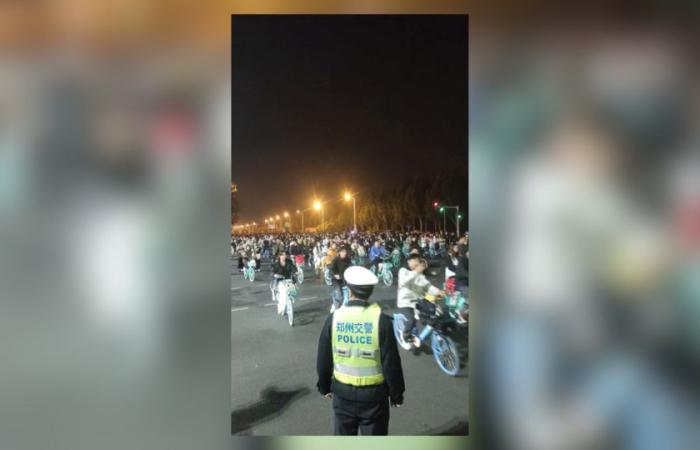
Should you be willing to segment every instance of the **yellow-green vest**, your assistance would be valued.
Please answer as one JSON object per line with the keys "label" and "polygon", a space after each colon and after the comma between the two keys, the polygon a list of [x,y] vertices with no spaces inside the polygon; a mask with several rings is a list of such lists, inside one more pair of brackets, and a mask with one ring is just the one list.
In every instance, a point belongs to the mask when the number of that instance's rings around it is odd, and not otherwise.
{"label": "yellow-green vest", "polygon": [[346,306],[334,311],[331,336],[332,342],[334,371],[333,375],[335,379],[343,383],[355,386],[368,386],[381,384],[385,381],[382,370],[379,337],[379,322],[381,310],[377,303],[366,306]]}

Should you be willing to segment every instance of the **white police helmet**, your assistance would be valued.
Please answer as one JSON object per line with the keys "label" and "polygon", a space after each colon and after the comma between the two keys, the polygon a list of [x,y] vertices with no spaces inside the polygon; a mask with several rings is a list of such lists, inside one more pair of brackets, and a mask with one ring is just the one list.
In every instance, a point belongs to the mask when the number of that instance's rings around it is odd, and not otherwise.
{"label": "white police helmet", "polygon": [[345,270],[343,276],[348,286],[349,290],[353,293],[355,297],[366,300],[370,297],[374,287],[379,281],[376,275],[366,268],[359,266],[352,266]]}

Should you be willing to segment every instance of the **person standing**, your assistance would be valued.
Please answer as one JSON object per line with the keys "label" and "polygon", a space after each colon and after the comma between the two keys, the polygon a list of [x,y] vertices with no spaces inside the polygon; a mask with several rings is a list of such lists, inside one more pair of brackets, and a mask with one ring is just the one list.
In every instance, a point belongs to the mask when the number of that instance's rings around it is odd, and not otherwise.
{"label": "person standing", "polygon": [[390,318],[382,313],[378,304],[368,302],[374,287],[378,282],[377,276],[364,267],[351,266],[343,274],[350,293],[350,299],[346,307],[341,308],[329,315],[323,327],[319,340],[317,358],[318,390],[326,399],[332,399],[334,415],[334,435],[357,435],[359,430],[362,435],[387,435],[391,407],[400,407],[404,400],[405,383],[399,354]]}
{"label": "person standing", "polygon": [[339,252],[331,264],[332,284],[332,303],[330,312],[332,313],[343,304],[343,286],[345,282],[344,277],[345,270],[351,266],[351,260],[346,247],[341,247]]}

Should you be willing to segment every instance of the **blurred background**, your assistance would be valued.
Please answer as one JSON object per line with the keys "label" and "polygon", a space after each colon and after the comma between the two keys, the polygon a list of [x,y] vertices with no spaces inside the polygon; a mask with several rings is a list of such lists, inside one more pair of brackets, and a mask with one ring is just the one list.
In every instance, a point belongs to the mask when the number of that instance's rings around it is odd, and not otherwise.
{"label": "blurred background", "polygon": [[[229,298],[230,166],[230,14],[257,12],[407,13],[470,13],[470,223],[472,272],[472,436],[483,445],[525,449],[602,448],[695,448],[697,440],[700,297],[700,86],[697,80],[698,4],[655,1],[553,8],[547,2],[430,2],[339,2],[234,2],[38,0],[0,2],[0,289],[0,438],[4,449],[170,448],[326,448],[327,439],[234,440],[230,435]],[[463,448],[466,441],[453,438],[432,441],[392,439],[395,448]],[[363,440],[369,447],[386,448],[384,440]]]}
{"label": "blurred background", "polygon": [[525,14],[526,20],[481,21],[471,15],[470,62],[470,231],[474,306],[475,376],[472,380],[474,432],[493,447],[543,450],[571,448],[684,449],[697,447],[700,405],[698,401],[700,273],[700,164],[698,100],[697,9],[645,1],[644,7],[575,7],[565,13]]}

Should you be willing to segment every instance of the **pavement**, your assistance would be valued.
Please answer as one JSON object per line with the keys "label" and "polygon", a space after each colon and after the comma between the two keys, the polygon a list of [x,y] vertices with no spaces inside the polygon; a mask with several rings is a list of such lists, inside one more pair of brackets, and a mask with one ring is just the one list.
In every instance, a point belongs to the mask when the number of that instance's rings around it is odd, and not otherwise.
{"label": "pavement", "polygon": [[[232,432],[236,435],[286,436],[291,435],[332,435],[332,414],[331,401],[323,398],[316,389],[316,354],[319,335],[330,308],[330,287],[315,276],[310,268],[305,270],[305,281],[299,288],[298,300],[295,306],[295,326],[290,327],[285,317],[277,315],[269,290],[270,276],[269,263],[264,263],[254,282],[245,280],[231,259],[231,316]],[[390,435],[467,435],[469,390],[467,371],[467,331],[452,336],[460,349],[462,368],[456,377],[450,377],[440,370],[426,345],[421,351],[405,351],[399,347],[406,384],[405,403],[401,408],[392,408],[389,431]],[[392,315],[396,299],[396,280],[394,286],[387,287],[380,283],[374,291],[371,300],[380,304],[385,314]],[[443,268],[435,267],[438,276],[429,277],[434,284],[440,285]]]}

